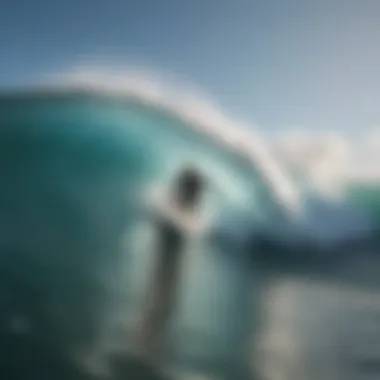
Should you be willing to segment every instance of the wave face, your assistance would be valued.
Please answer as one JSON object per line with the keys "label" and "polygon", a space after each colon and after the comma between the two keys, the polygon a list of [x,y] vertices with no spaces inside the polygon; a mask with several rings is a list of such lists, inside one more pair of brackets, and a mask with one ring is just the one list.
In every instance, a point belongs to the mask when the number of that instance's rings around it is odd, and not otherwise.
{"label": "wave face", "polygon": [[[267,185],[252,166],[239,156],[200,133],[186,127],[180,119],[160,110],[135,101],[71,93],[56,96],[38,95],[2,98],[0,104],[2,157],[1,161],[2,191],[2,268],[26,289],[32,287],[37,295],[44,294],[43,305],[35,306],[61,316],[53,319],[51,329],[41,325],[39,333],[78,354],[93,347],[105,350],[128,344],[128,339],[117,341],[120,336],[114,329],[124,329],[126,334],[136,328],[143,305],[150,265],[154,256],[154,247],[151,224],[143,216],[139,195],[159,183],[169,181],[184,164],[196,165],[209,180],[209,190],[205,203],[206,211],[215,215],[221,226],[240,219],[248,226],[263,225],[278,217],[275,203],[270,198]],[[172,328],[176,343],[177,360],[182,362],[223,363],[225,368],[236,366],[244,346],[245,333],[251,324],[251,289],[252,274],[249,268],[249,251],[243,244],[230,246],[226,252],[235,257],[232,261],[223,259],[221,244],[204,241],[196,248],[193,255],[189,254],[178,317]],[[25,312],[30,319],[37,318],[32,309]],[[235,314],[237,306],[244,312]]]}
{"label": "wave face", "polygon": [[[206,211],[215,216],[215,229],[238,230],[228,245],[217,240],[203,241],[188,255],[181,300],[177,317],[171,328],[176,347],[176,360],[184,365],[196,365],[210,371],[238,371],[248,338],[246,332],[251,330],[257,296],[252,290],[256,275],[250,260],[251,252],[246,242],[253,230],[268,229],[288,210],[276,195],[276,183],[271,176],[265,177],[262,167],[241,154],[187,124],[185,120],[161,108],[130,98],[64,91],[56,94],[34,94],[18,96],[4,96],[0,99],[1,191],[2,271],[16,283],[9,293],[21,300],[29,294],[33,294],[30,308],[23,312],[31,322],[44,318],[50,322],[35,325],[39,334],[75,355],[94,349],[104,351],[127,345],[130,341],[127,337],[120,340],[120,329],[127,336],[136,328],[141,311],[154,252],[154,232],[141,207],[141,195],[158,183],[169,182],[181,167],[189,163],[198,167],[209,180]],[[38,309],[47,311],[42,317],[34,312]],[[11,316],[17,311],[10,308],[7,312]]]}

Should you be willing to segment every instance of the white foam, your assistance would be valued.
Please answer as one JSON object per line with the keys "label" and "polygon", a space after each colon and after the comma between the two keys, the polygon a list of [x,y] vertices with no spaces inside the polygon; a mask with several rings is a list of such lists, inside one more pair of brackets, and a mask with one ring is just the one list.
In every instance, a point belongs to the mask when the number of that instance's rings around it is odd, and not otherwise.
{"label": "white foam", "polygon": [[347,182],[380,182],[380,128],[368,128],[355,133],[339,133],[331,131],[320,132],[302,131],[288,131],[272,140],[272,147],[280,159],[295,172],[300,173],[315,187],[328,194],[338,189],[343,190]]}

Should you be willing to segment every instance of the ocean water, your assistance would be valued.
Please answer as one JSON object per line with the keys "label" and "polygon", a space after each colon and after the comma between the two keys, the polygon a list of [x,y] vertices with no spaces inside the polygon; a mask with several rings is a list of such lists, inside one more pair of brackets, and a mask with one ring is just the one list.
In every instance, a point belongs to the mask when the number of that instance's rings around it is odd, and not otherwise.
{"label": "ocean water", "polygon": [[[201,240],[186,254],[180,303],[169,332],[173,345],[172,363],[188,371],[199,371],[220,377],[245,377],[255,366],[275,379],[306,379],[307,369],[293,370],[298,361],[291,359],[293,371],[262,369],[249,354],[261,314],[263,278],[271,278],[256,264],[249,240],[253,234],[270,228],[284,218],[281,201],[275,197],[275,191],[259,169],[243,156],[186,124],[184,120],[166,111],[133,99],[80,92],[64,92],[55,94],[33,93],[1,96],[0,101],[1,231],[2,250],[0,266],[6,298],[16,298],[17,302],[4,304],[2,317],[4,328],[12,329],[15,318],[21,318],[28,329],[74,358],[81,358],[85,352],[100,352],[103,356],[112,351],[130,348],[144,308],[145,297],[154,256],[154,234],[149,218],[144,212],[143,196],[157,185],[168,183],[181,168],[189,163],[198,167],[209,180],[204,212],[213,216],[214,238]],[[365,205],[370,197],[361,188],[359,192],[352,190],[352,201]],[[337,368],[332,366],[330,374],[323,374],[325,379],[338,379]],[[265,289],[274,289],[276,284],[267,280]],[[375,206],[371,203],[363,206],[373,211]],[[289,275],[279,276],[287,283]],[[301,280],[293,280],[292,284],[302,284]],[[375,191],[372,197],[376,203],[378,199]],[[310,287],[293,285],[295,289]]]}
{"label": "ocean water", "polygon": [[359,204],[373,214],[373,215],[378,223],[380,220],[380,202],[379,191],[380,187],[379,184],[370,184],[354,183],[349,185],[348,192],[348,197],[353,201]]}

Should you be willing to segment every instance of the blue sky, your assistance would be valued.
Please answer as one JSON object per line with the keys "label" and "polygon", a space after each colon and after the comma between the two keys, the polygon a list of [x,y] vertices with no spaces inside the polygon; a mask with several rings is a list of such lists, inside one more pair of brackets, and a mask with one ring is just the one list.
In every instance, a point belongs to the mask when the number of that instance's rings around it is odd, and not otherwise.
{"label": "blue sky", "polygon": [[175,74],[198,86],[215,98],[231,114],[270,129],[296,127],[334,129],[355,129],[380,125],[380,81],[378,77],[380,62],[380,2],[376,0],[276,0],[255,1],[251,0],[74,0],[57,1],[39,0],[28,1],[5,0],[0,3],[0,86],[26,84],[45,72],[62,71],[89,57],[105,57],[116,59],[120,62],[137,62]]}

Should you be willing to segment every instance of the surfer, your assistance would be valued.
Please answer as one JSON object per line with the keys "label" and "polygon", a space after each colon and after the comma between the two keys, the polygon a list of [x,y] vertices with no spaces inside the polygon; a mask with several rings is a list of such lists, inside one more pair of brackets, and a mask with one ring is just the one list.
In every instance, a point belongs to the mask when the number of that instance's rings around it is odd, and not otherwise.
{"label": "surfer", "polygon": [[153,282],[150,289],[151,293],[148,312],[143,321],[142,338],[140,335],[141,352],[143,359],[151,364],[158,365],[162,354],[165,329],[170,318],[175,308],[179,283],[181,260],[190,234],[195,233],[203,229],[199,221],[199,207],[205,184],[204,179],[196,169],[188,168],[180,173],[169,196],[154,202],[153,220],[157,233],[157,243],[155,247],[156,263],[154,267]]}

